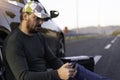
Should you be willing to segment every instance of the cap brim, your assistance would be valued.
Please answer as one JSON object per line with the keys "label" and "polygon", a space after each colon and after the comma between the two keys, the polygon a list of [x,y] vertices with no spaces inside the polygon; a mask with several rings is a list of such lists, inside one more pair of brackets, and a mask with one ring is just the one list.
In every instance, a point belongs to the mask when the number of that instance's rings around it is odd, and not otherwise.
{"label": "cap brim", "polygon": [[40,18],[45,18],[50,17],[48,15],[44,13],[34,12],[35,15]]}

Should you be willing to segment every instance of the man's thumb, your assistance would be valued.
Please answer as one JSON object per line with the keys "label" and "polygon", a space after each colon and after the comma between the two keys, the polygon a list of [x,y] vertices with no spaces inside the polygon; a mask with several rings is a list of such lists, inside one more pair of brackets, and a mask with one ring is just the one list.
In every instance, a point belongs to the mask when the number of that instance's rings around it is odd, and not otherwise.
{"label": "man's thumb", "polygon": [[68,67],[69,65],[69,63],[65,63],[62,67]]}

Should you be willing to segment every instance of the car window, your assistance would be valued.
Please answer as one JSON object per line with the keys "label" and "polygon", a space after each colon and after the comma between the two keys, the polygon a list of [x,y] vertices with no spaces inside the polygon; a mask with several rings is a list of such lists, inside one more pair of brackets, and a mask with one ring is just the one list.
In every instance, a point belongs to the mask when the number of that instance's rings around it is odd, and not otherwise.
{"label": "car window", "polygon": [[10,17],[10,18],[14,18],[16,16],[13,12],[7,11],[5,11],[6,15]]}
{"label": "car window", "polygon": [[10,24],[11,30],[13,30],[17,28],[20,24],[19,22],[11,22]]}

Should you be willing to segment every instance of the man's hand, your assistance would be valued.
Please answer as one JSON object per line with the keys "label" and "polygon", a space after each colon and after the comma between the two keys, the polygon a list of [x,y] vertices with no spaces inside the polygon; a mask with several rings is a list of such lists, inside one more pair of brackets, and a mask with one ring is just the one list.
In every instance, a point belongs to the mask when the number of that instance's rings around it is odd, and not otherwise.
{"label": "man's hand", "polygon": [[74,77],[76,75],[77,71],[74,67],[74,70],[71,65],[71,63],[67,63],[65,64],[57,70],[58,72],[59,77],[63,80],[68,80],[70,76],[71,77]]}

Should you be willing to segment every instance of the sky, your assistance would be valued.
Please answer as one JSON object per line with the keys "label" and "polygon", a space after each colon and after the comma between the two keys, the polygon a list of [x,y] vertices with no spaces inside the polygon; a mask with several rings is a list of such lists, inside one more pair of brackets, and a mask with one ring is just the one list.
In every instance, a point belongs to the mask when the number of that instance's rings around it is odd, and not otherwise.
{"label": "sky", "polygon": [[61,29],[64,29],[65,25],[66,27],[67,25],[68,29],[79,28],[90,26],[98,26],[98,24],[102,26],[115,25],[120,25],[120,0],[40,0],[40,1],[46,9],[49,14],[50,9],[51,10],[55,10],[59,11],[59,15],[58,17],[53,19],[57,24],[58,25],[59,25]]}

